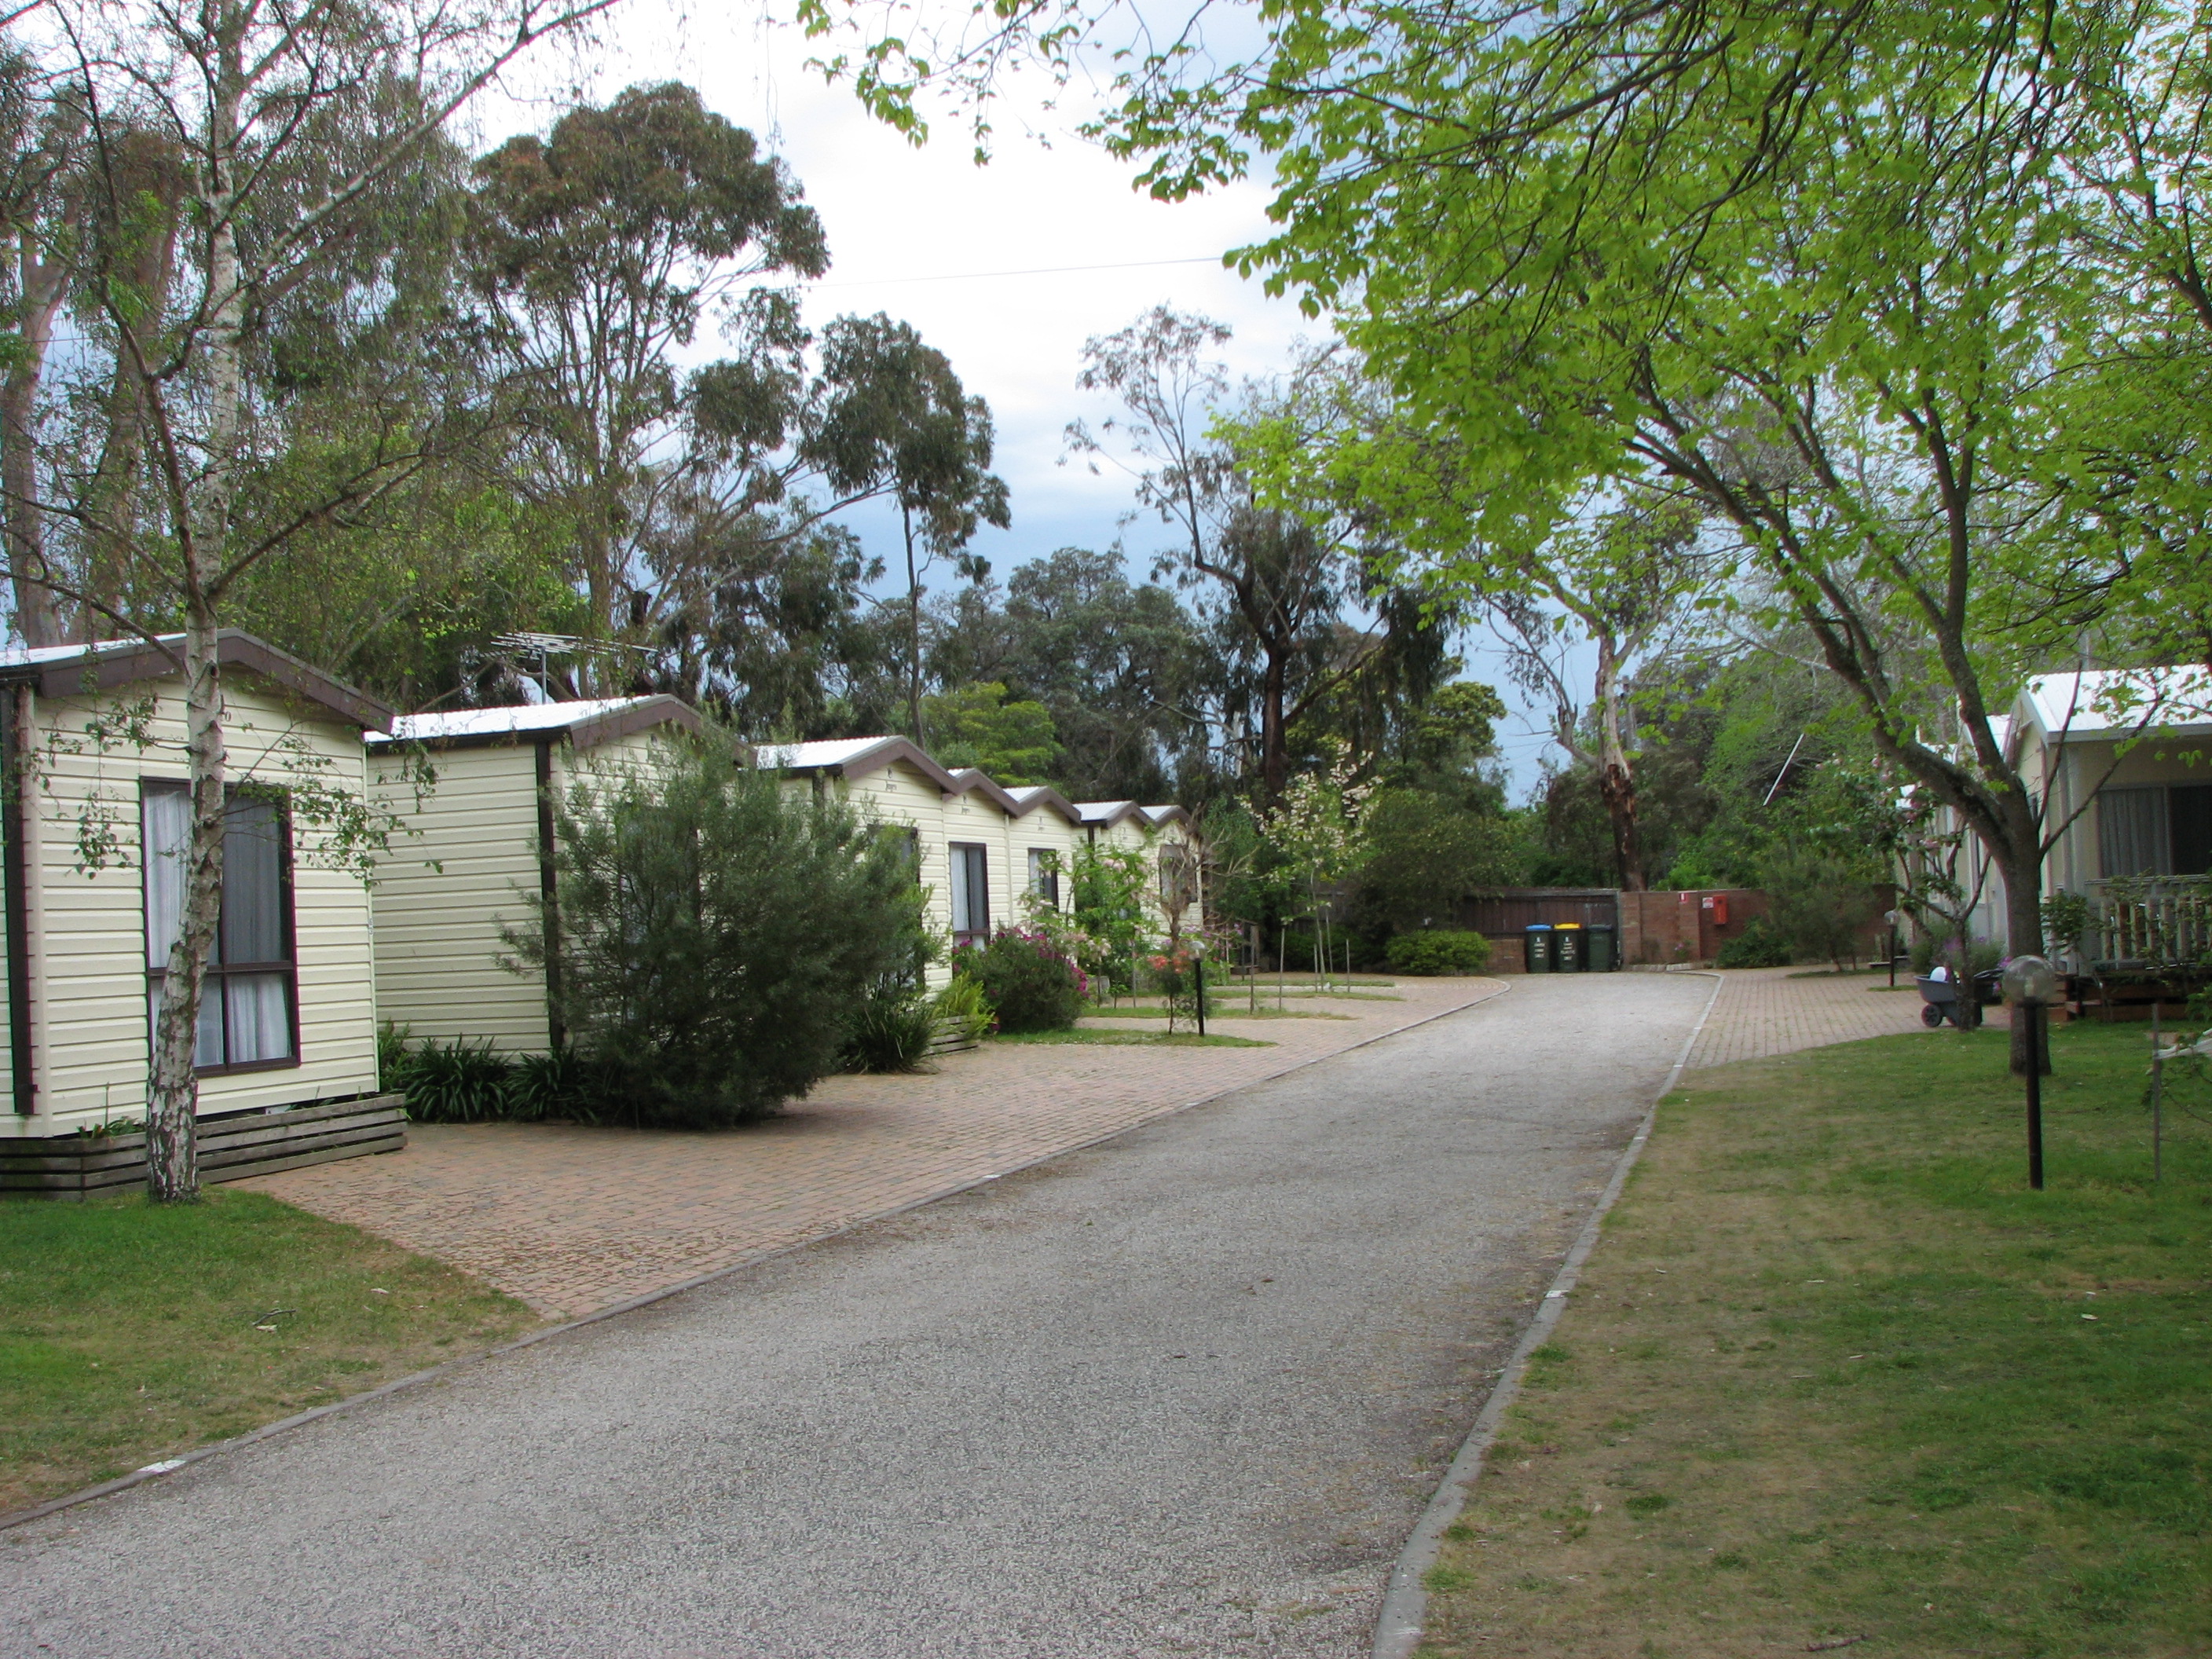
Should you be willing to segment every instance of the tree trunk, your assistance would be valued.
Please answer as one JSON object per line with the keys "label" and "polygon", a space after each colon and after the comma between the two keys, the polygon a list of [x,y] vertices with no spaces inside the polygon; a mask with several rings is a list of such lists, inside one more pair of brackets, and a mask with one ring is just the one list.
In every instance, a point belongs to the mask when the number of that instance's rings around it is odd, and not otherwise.
{"label": "tree trunk", "polygon": [[908,708],[914,743],[919,747],[927,747],[921,714],[921,637],[920,622],[921,590],[919,586],[910,507],[902,501],[902,515],[909,606],[909,654],[908,694]]}
{"label": "tree trunk", "polygon": [[1267,805],[1272,809],[1280,807],[1287,786],[1288,763],[1285,714],[1287,678],[1286,647],[1279,647],[1272,641],[1267,642],[1261,693],[1261,782]]}
{"label": "tree trunk", "polygon": [[115,146],[113,192],[138,203],[158,202],[160,219],[129,247],[128,279],[137,298],[134,315],[117,322],[121,335],[106,406],[102,447],[84,501],[88,551],[81,581],[88,602],[78,611],[76,637],[88,642],[113,630],[99,606],[121,611],[129,588],[129,572],[138,554],[137,519],[148,391],[137,373],[138,356],[131,343],[149,353],[167,312],[174,276],[182,171],[162,141],[151,132],[126,133]]}
{"label": "tree trunk", "polygon": [[1597,631],[1599,654],[1595,686],[1601,728],[1598,776],[1601,795],[1610,821],[1617,874],[1622,890],[1644,891],[1646,885],[1635,786],[1622,730],[1618,647],[1611,633]]}
{"label": "tree trunk", "polygon": [[225,761],[215,622],[204,603],[191,606],[185,629],[187,760],[192,808],[179,933],[171,947],[157,1017],[147,1125],[149,1195],[156,1202],[191,1201],[198,1194],[194,1127],[197,1113],[197,1037],[207,967],[220,918],[224,822]]}
{"label": "tree trunk", "polygon": [[33,234],[26,228],[16,234],[20,319],[17,355],[0,384],[0,495],[17,627],[27,646],[38,647],[63,643],[65,635],[55,593],[41,579],[47,574],[46,549],[34,448],[38,394],[56,318],[67,283],[67,267],[40,258]]}
{"label": "tree trunk", "polygon": [[[209,225],[205,270],[208,318],[204,357],[205,462],[202,474],[172,505],[182,538],[187,769],[192,809],[178,937],[172,946],[156,1021],[147,1126],[149,1195],[158,1203],[196,1199],[197,1036],[206,969],[220,921],[225,822],[226,763],[215,591],[226,548],[244,434],[244,337],[246,311],[235,230],[234,179],[245,76],[240,49],[246,21],[235,6],[224,8],[208,119],[207,164],[200,179],[202,222]],[[148,386],[148,397],[162,397],[162,388]]]}

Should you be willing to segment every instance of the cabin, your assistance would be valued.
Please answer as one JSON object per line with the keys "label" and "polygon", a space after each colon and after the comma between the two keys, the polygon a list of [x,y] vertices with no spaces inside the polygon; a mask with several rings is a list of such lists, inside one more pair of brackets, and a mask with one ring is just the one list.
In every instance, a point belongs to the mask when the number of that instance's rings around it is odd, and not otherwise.
{"label": "cabin", "polygon": [[544,1054],[564,1039],[543,969],[514,963],[505,937],[510,930],[550,927],[557,972],[557,913],[542,908],[555,889],[556,804],[579,783],[604,785],[661,763],[670,738],[701,729],[698,714],[675,696],[651,696],[466,709],[398,717],[368,738],[372,796],[402,827],[379,859],[374,915],[378,1012],[414,1040],[483,1042],[502,1054]]}
{"label": "cabin", "polygon": [[994,927],[1022,921],[1030,894],[1056,907],[1064,902],[1063,883],[1055,878],[1079,844],[1080,824],[1073,807],[1048,787],[1006,791],[978,769],[949,771],[905,737],[887,736],[763,746],[757,759],[817,789],[835,789],[852,807],[908,837],[921,884],[928,891],[931,922],[958,944],[984,939]]}
{"label": "cabin", "polygon": [[[7,1018],[0,1047],[0,1183],[68,1194],[143,1179],[143,1139],[129,1133],[146,1113],[155,1008],[179,922],[189,815],[181,635],[161,639],[0,651],[0,744],[7,757],[3,854]],[[395,1103],[378,1104],[377,1018],[368,881],[346,842],[367,796],[362,734],[389,725],[390,709],[257,638],[226,629],[216,638],[230,791],[217,960],[209,969],[198,1053],[203,1179],[214,1180],[404,1145],[404,1122]],[[89,1163],[62,1153],[63,1140],[101,1150]],[[217,1125],[235,1146],[213,1150]]]}
{"label": "cabin", "polygon": [[[2043,868],[2043,899],[2069,894],[2087,902],[2087,931],[2065,951],[2081,967],[2100,962],[2180,961],[2212,946],[2205,915],[2212,893],[2212,673],[2185,665],[2149,669],[2071,672],[2034,677],[2025,685],[1996,732],[2041,808],[2050,847]],[[1970,838],[1956,878],[1976,898],[1969,929],[1975,939],[2006,943],[2005,889],[1990,860]]]}
{"label": "cabin", "polygon": [[1198,866],[1191,845],[1189,814],[1178,805],[1145,806],[1133,800],[1075,803],[1083,824],[1086,843],[1103,851],[1133,851],[1145,855],[1152,870],[1152,879],[1147,884],[1146,902],[1155,924],[1164,931],[1169,927],[1168,897],[1172,888],[1181,884],[1191,896],[1176,920],[1182,931],[1194,931],[1202,924],[1203,907]]}

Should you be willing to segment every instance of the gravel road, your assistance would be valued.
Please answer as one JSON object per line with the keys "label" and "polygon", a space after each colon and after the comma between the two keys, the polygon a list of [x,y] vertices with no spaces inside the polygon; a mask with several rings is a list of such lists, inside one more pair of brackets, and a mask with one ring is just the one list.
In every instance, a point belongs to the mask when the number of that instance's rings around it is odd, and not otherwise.
{"label": "gravel road", "polygon": [[0,1653],[30,1656],[702,1656],[735,1659],[1364,1655],[1388,1570],[1509,1346],[1705,1002],[1706,979],[1624,974],[1559,981],[1530,978],[1490,1002],[962,1195],[744,1270],[702,1290],[569,1334],[0,1536]]}

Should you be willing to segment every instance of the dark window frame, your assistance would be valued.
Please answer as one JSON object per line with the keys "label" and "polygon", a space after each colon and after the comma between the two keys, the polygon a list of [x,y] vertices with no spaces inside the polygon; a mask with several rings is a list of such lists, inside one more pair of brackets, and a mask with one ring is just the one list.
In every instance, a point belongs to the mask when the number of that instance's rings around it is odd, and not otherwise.
{"label": "dark window frame", "polygon": [[[232,784],[226,787],[226,811],[240,799],[257,797],[272,801],[278,836],[279,921],[283,960],[270,963],[233,963],[226,960],[208,964],[203,987],[203,1003],[210,988],[217,991],[222,1012],[225,1054],[232,1048],[228,996],[220,994],[230,975],[282,975],[290,1054],[272,1059],[194,1066],[197,1078],[213,1078],[299,1068],[302,1064],[299,994],[294,837],[289,797],[281,792],[246,791]],[[149,897],[146,883],[151,854],[144,840],[144,800],[150,793],[190,793],[189,781],[141,776],[140,782],[141,895],[140,947],[143,952]],[[149,1060],[155,1038],[152,994],[165,982],[167,969],[145,964]],[[222,921],[219,915],[217,939],[222,939]]]}
{"label": "dark window frame", "polygon": [[1031,847],[1027,849],[1030,865],[1030,892],[1034,895],[1041,895],[1054,910],[1060,908],[1060,860],[1059,849],[1052,848]]}
{"label": "dark window frame", "polygon": [[[955,945],[988,943],[990,932],[990,912],[988,872],[988,844],[948,841],[948,877],[952,886],[947,898]],[[957,900],[965,897],[970,927],[964,930],[958,927]],[[980,871],[981,893],[966,885],[970,868]],[[981,928],[975,927],[979,896],[982,913]],[[971,864],[967,854],[976,854]]]}

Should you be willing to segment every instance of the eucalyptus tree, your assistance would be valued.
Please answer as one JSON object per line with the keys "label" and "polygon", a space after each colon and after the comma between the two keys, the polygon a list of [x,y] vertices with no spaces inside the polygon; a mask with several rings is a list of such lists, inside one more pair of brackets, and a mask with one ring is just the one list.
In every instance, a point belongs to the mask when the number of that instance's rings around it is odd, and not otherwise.
{"label": "eucalyptus tree", "polygon": [[[791,294],[761,279],[819,276],[829,260],[819,222],[781,161],[762,153],[754,136],[707,109],[694,88],[673,83],[631,87],[605,105],[568,109],[546,134],[512,137],[478,161],[469,235],[471,273],[494,344],[526,395],[513,475],[526,495],[573,538],[573,579],[586,596],[596,630],[636,638],[652,582],[640,544],[666,512],[705,512],[702,470],[779,446],[800,393],[805,337]],[[720,326],[738,351],[686,372],[677,361],[706,325]],[[763,504],[757,481],[749,480],[738,512]]]}
{"label": "eucalyptus tree", "polygon": [[1232,677],[1226,713],[1256,720],[1256,773],[1261,805],[1279,809],[1291,778],[1291,729],[1297,720],[1361,665],[1375,630],[1340,637],[1336,625],[1364,592],[1362,563],[1348,520],[1259,501],[1238,441],[1240,429],[1264,424],[1279,431],[1299,401],[1297,386],[1255,386],[1232,390],[1226,366],[1214,356],[1231,337],[1224,325],[1162,305],[1119,331],[1086,342],[1079,386],[1112,396],[1121,410],[1093,429],[1079,421],[1067,429],[1072,448],[1128,474],[1141,512],[1157,518],[1169,531],[1153,573],[1200,592],[1223,627],[1222,647],[1246,670]]}
{"label": "eucalyptus tree", "polygon": [[[1615,879],[1625,890],[1644,890],[1649,884],[1637,791],[1631,686],[1638,672],[1680,650],[1710,580],[1696,552],[1700,527],[1696,513],[1677,502],[1632,496],[1582,522],[1564,526],[1507,571],[1471,562],[1468,572],[1481,586],[1515,680],[1550,712],[1552,739],[1571,760],[1594,775],[1611,830]],[[1572,682],[1570,662],[1585,648],[1593,659],[1588,696]]]}
{"label": "eucalyptus tree", "polygon": [[289,465],[290,416],[306,396],[269,349],[284,297],[322,282],[341,325],[373,324],[388,292],[358,243],[362,222],[436,142],[448,119],[530,46],[594,17],[611,0],[501,0],[276,9],[244,0],[185,4],[176,0],[63,0],[43,13],[49,82],[82,114],[87,173],[101,240],[119,248],[147,206],[132,170],[131,134],[151,134],[174,164],[176,252],[167,294],[151,295],[119,258],[94,273],[87,295],[132,390],[155,498],[131,524],[104,523],[134,581],[167,592],[182,640],[40,572],[53,591],[169,655],[183,677],[191,814],[179,925],[155,1016],[148,1112],[149,1188],[158,1200],[187,1200],[197,1191],[195,1037],[204,974],[220,912],[228,760],[216,637],[238,588],[256,568],[281,561],[305,528],[366,510],[422,467],[435,441],[421,428],[418,400],[356,387],[347,422],[310,465]]}
{"label": "eucalyptus tree", "polygon": [[1008,489],[991,471],[994,434],[988,404],[967,393],[946,356],[925,343],[913,325],[881,315],[839,318],[825,327],[822,351],[823,397],[800,445],[800,454],[847,500],[887,495],[899,507],[905,564],[907,643],[906,689],[908,728],[917,742],[924,742],[922,576],[935,556],[951,556],[961,575],[979,582],[988,574],[988,563],[965,550],[982,524],[1005,528],[1012,522]]}
{"label": "eucalyptus tree", "polygon": [[40,394],[58,322],[68,301],[82,248],[85,203],[81,172],[85,140],[83,113],[68,96],[53,96],[44,66],[18,50],[0,55],[0,222],[6,257],[0,260],[0,291],[9,326],[4,363],[0,365],[0,532],[10,571],[15,627],[27,646],[55,645],[64,639],[64,603],[45,580],[53,562],[38,458]]}

